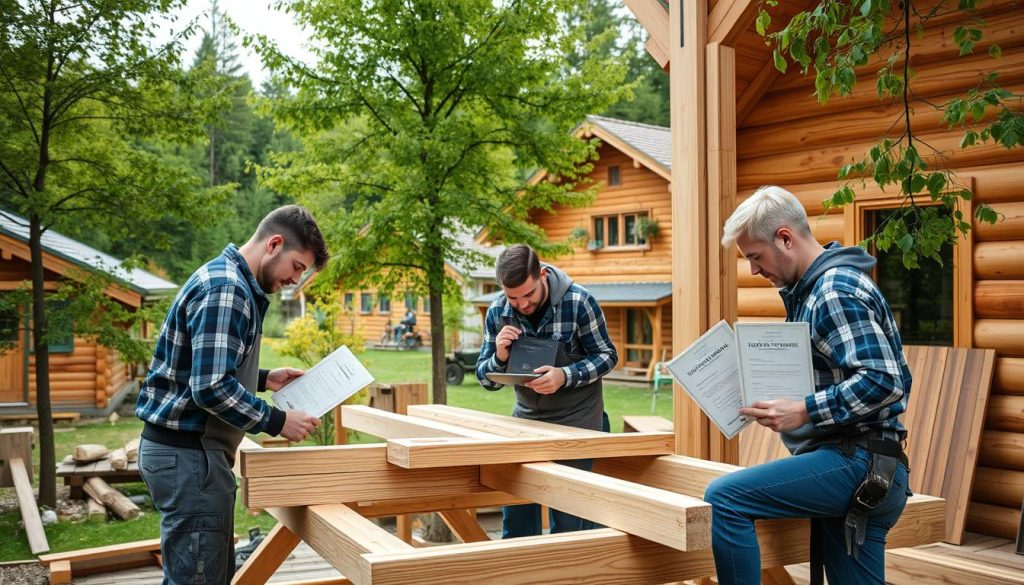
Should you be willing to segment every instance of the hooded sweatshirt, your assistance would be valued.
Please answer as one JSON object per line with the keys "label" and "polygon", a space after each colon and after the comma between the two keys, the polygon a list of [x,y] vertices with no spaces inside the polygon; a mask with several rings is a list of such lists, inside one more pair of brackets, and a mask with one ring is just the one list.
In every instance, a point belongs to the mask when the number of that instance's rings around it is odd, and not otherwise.
{"label": "hooded sweatshirt", "polygon": [[897,417],[906,410],[912,379],[903,353],[900,335],[889,307],[869,273],[877,261],[859,247],[843,247],[833,241],[810,266],[797,284],[780,290],[786,309],[788,322],[809,322],[816,392],[804,398],[811,422],[793,431],[781,433],[784,443],[793,455],[813,451],[824,443],[873,431],[884,438],[901,441],[907,433]]}
{"label": "hooded sweatshirt", "polygon": [[573,356],[574,362],[562,368],[566,381],[563,387],[551,394],[543,395],[523,386],[515,386],[516,403],[513,415],[518,417],[539,420],[594,430],[602,430],[603,399],[601,378],[613,369],[617,362],[617,353],[609,337],[602,310],[588,291],[576,284],[562,271],[550,265],[542,264],[547,270],[548,308],[536,327],[509,304],[505,294],[501,292],[488,308],[485,321],[485,335],[477,365],[477,377],[483,387],[489,390],[498,390],[503,386],[486,378],[487,372],[505,372],[507,364],[497,362],[495,337],[506,324],[517,327],[525,337],[552,339],[560,342],[566,355]]}

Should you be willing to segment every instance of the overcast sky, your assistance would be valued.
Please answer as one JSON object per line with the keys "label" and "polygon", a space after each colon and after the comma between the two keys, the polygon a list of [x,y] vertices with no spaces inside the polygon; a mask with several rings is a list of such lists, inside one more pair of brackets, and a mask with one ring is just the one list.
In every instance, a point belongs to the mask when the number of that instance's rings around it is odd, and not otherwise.
{"label": "overcast sky", "polygon": [[[225,13],[246,32],[263,34],[274,40],[286,54],[308,61],[310,53],[304,47],[306,35],[295,25],[291,16],[270,9],[271,0],[219,0],[218,4],[221,11]],[[185,24],[198,17],[201,28],[209,30],[210,22],[208,14],[210,7],[210,0],[188,0],[187,4],[178,14],[177,28],[183,28]],[[239,61],[257,89],[268,76],[258,56],[252,51],[241,46],[241,38],[237,38]],[[188,40],[182,62],[190,64],[201,41],[202,33]]]}

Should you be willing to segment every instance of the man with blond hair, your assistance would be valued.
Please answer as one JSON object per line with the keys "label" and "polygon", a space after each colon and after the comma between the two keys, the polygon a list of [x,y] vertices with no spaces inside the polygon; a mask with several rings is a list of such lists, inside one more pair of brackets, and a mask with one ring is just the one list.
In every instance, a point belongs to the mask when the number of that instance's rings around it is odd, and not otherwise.
{"label": "man with blond hair", "polygon": [[830,585],[884,584],[884,546],[887,532],[897,521],[906,503],[908,470],[901,446],[907,432],[897,418],[906,408],[912,379],[904,357],[899,332],[888,305],[870,275],[876,260],[859,247],[842,247],[836,241],[822,247],[812,236],[805,210],[795,196],[780,187],[762,187],[736,209],[724,226],[723,246],[736,245],[750,264],[752,274],[767,277],[780,292],[789,322],[808,322],[810,331],[815,385],[814,392],[799,400],[778,399],[750,404],[739,411],[779,434],[793,456],[724,475],[707,487],[705,498],[713,508],[712,541],[719,583],[746,585],[760,583],[760,555],[754,520],[777,518],[811,518],[812,533],[812,582],[819,581],[822,564]]}

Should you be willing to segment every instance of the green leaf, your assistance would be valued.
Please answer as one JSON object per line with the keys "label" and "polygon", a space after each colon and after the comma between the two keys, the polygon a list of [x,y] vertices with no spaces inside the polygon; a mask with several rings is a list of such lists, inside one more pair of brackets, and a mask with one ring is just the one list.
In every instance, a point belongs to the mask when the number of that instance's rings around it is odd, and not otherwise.
{"label": "green leaf", "polygon": [[864,0],[860,7],[860,12],[862,16],[867,17],[871,11],[872,7],[872,0]]}
{"label": "green leaf", "polygon": [[927,185],[928,191],[933,197],[938,196],[942,192],[946,185],[946,178],[944,174],[940,172],[936,172],[931,174],[928,178]]}
{"label": "green leaf", "polygon": [[989,47],[988,52],[990,56],[996,59],[1001,58],[1002,54],[1001,49],[998,44],[994,44]]}
{"label": "green leaf", "polygon": [[773,51],[773,60],[775,68],[784,74],[787,68],[787,63],[785,59],[780,55],[778,48]]}
{"label": "green leaf", "polygon": [[762,9],[758,15],[755,22],[756,31],[761,37],[765,36],[767,28],[771,22],[771,18],[768,12]]}

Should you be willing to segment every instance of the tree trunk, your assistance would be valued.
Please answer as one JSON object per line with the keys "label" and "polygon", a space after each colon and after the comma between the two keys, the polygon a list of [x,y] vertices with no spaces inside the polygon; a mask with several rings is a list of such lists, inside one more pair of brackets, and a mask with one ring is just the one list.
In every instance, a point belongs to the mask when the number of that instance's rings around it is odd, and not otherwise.
{"label": "tree trunk", "polygon": [[56,509],[56,476],[55,453],[49,373],[49,351],[45,338],[46,326],[43,261],[41,240],[42,234],[41,220],[35,212],[30,217],[30,245],[32,284],[32,314],[33,349],[35,357],[36,385],[36,404],[39,428],[39,504]]}
{"label": "tree trunk", "polygon": [[443,520],[438,513],[422,514],[420,517],[422,528],[422,538],[428,542],[439,543],[448,543],[455,542],[455,538],[447,524]]}
{"label": "tree trunk", "polygon": [[432,256],[429,267],[429,292],[431,339],[431,356],[432,403],[437,404],[447,404],[447,398],[445,370],[445,332],[443,300],[444,286],[445,282],[443,252]]}

